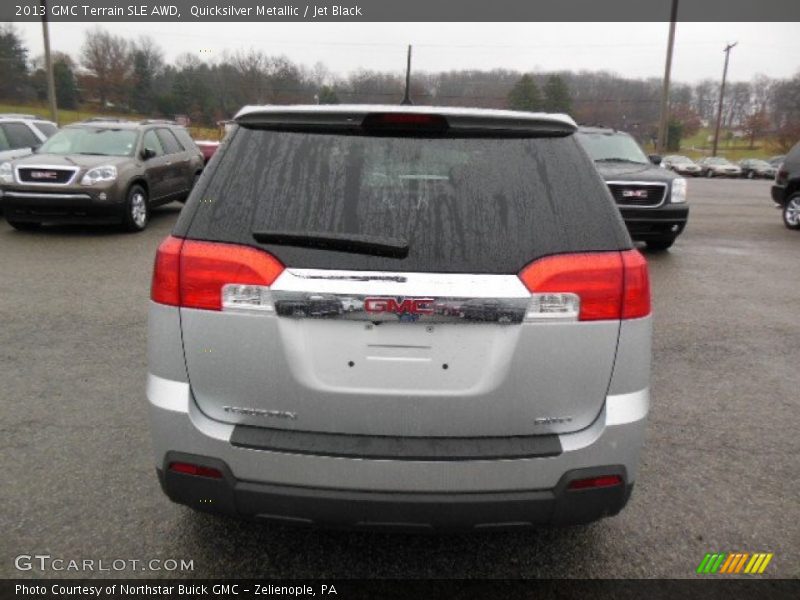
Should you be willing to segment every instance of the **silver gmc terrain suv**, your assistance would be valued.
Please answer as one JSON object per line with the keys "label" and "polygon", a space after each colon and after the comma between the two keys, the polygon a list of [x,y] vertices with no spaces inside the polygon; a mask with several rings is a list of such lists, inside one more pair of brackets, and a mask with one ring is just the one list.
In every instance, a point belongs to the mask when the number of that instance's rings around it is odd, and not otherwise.
{"label": "silver gmc terrain suv", "polygon": [[648,411],[651,327],[647,263],[633,246],[609,191],[575,136],[576,124],[567,116],[439,107],[341,106],[246,107],[196,186],[170,237],[161,244],[156,255],[150,304],[148,396],[158,476],[169,498],[199,510],[300,523],[366,528],[435,529],[498,528],[586,522],[619,512],[631,494]]}

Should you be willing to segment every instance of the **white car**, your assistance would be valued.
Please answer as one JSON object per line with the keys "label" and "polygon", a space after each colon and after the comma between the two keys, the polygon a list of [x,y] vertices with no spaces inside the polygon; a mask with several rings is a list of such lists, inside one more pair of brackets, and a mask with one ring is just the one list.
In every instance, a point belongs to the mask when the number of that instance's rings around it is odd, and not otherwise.
{"label": "white car", "polygon": [[34,115],[26,114],[7,114],[0,114],[0,162],[14,159],[30,154],[58,130],[57,124]]}
{"label": "white car", "polygon": [[740,177],[742,172],[741,168],[737,165],[722,157],[706,157],[697,162],[703,170],[703,175],[709,178],[714,177]]}

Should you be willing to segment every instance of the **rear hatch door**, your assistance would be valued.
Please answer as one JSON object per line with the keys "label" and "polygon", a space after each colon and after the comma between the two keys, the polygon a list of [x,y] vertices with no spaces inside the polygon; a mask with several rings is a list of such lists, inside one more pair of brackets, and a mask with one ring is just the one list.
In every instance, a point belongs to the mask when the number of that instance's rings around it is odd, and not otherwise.
{"label": "rear hatch door", "polygon": [[233,303],[219,311],[181,309],[186,362],[195,401],[208,416],[227,422],[310,431],[381,435],[456,436],[524,435],[578,430],[590,424],[603,406],[613,364],[620,321],[525,321],[531,294],[516,274],[535,258],[570,252],[614,252],[630,244],[604,185],[571,135],[520,136],[383,135],[281,130],[240,126],[223,149],[216,169],[177,227],[190,239],[250,246],[275,257],[286,267],[268,289],[261,310]]}

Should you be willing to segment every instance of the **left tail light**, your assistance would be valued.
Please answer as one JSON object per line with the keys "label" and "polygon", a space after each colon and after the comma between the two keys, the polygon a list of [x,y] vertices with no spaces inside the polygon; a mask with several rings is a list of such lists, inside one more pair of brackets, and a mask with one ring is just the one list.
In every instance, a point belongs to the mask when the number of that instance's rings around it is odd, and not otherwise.
{"label": "left tail light", "polygon": [[239,306],[254,308],[271,306],[267,289],[284,269],[283,263],[267,252],[247,246],[225,243],[185,240],[170,236],[159,246],[156,256],[150,298],[157,303],[183,307],[218,311]]}

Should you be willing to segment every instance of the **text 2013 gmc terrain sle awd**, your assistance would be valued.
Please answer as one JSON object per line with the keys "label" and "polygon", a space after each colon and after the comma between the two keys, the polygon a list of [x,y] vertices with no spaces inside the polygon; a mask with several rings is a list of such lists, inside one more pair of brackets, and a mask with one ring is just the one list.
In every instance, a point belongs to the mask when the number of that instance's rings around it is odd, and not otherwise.
{"label": "text 2013 gmc terrain sle awd", "polygon": [[196,509],[291,522],[364,528],[437,529],[504,528],[589,521],[620,512],[631,494],[648,411],[651,325],[647,263],[634,247],[606,186],[575,137],[576,124],[566,116],[471,109],[345,105],[332,107],[247,107],[194,190],[173,231],[157,250],[150,303],[148,395],[158,474],[168,497]]}

